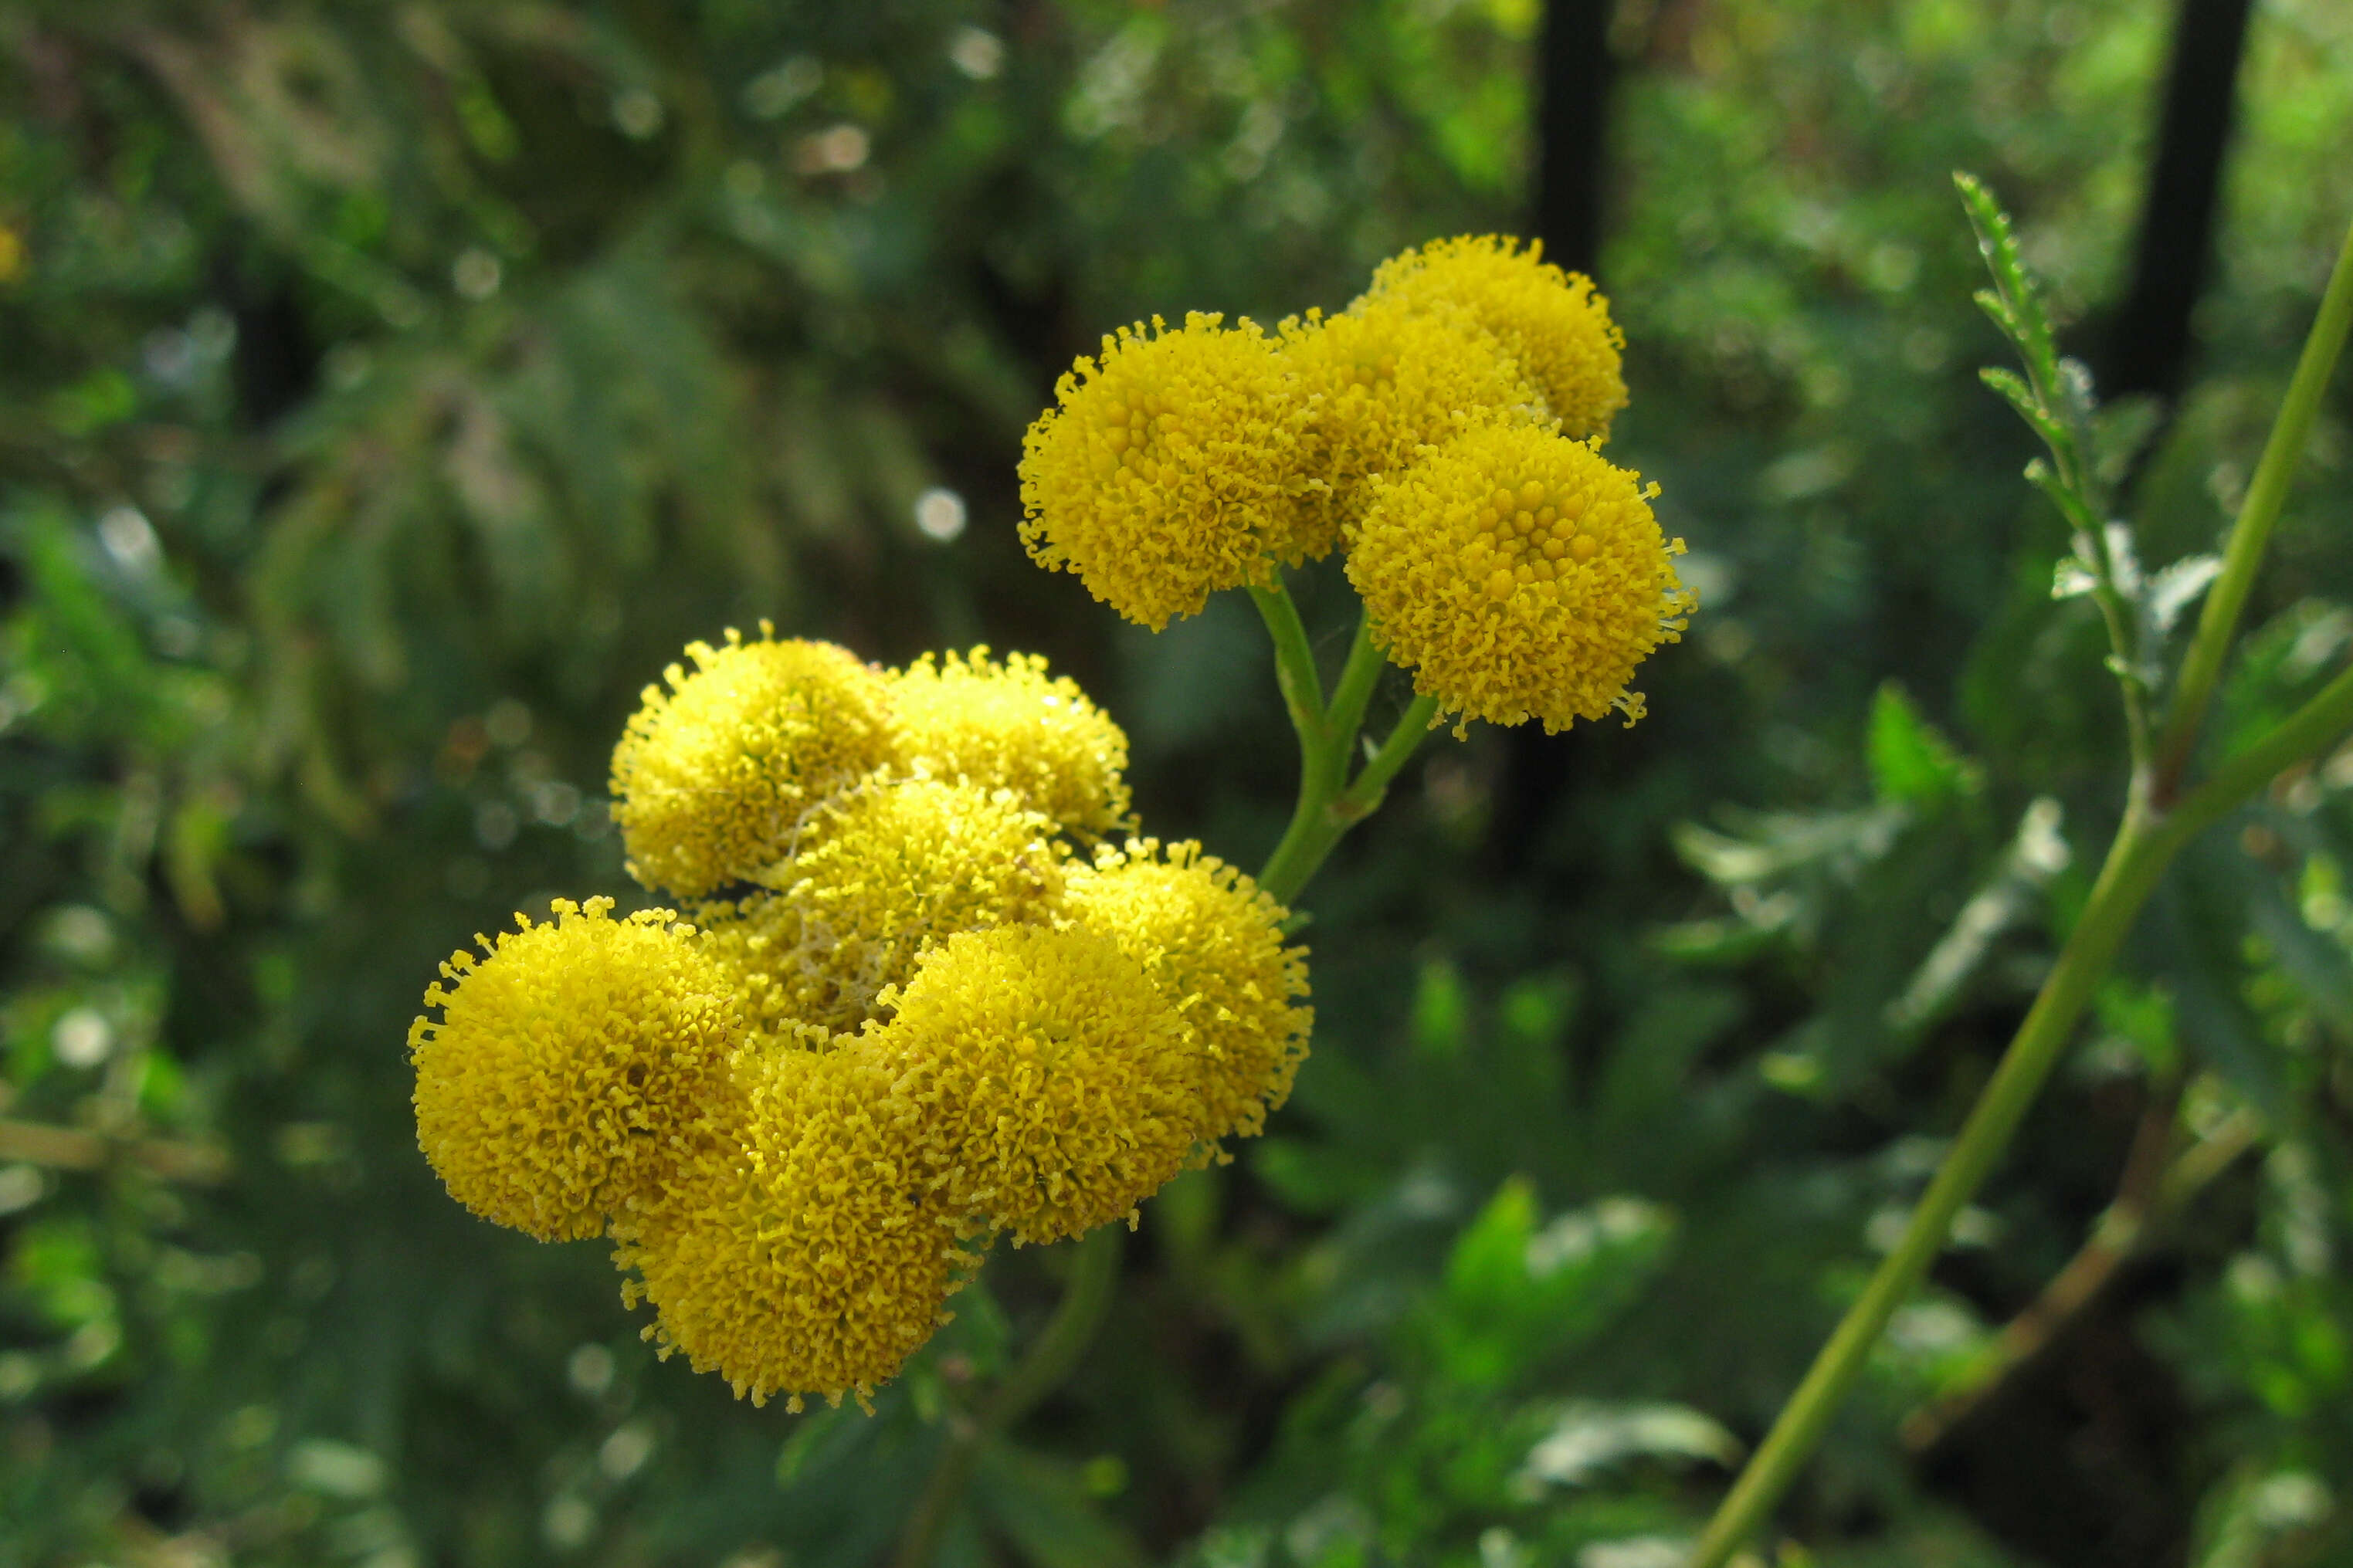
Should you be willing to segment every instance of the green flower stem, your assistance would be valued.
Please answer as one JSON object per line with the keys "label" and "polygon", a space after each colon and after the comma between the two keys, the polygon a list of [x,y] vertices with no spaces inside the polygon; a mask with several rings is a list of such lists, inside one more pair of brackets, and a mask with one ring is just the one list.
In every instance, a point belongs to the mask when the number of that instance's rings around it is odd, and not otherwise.
{"label": "green flower stem", "polygon": [[2146,686],[2137,672],[2138,663],[2137,638],[2131,633],[2132,613],[2115,586],[2114,571],[2105,540],[2099,540],[2097,559],[2101,562],[2100,583],[2094,595],[2108,632],[2126,724],[2128,752],[2136,778],[2141,776],[2150,765],[2153,753],[2153,738],[2147,710]]}
{"label": "green flower stem", "polygon": [[1248,590],[1266,625],[1275,648],[1277,681],[1292,721],[1301,738],[1303,752],[1322,742],[1325,716],[1321,683],[1310,642],[1293,601],[1278,577],[1270,586],[1252,586]]}
{"label": "green flower stem", "polygon": [[2150,791],[2157,804],[2162,807],[2179,787],[2210,701],[2331,372],[2353,325],[2353,226],[2348,226],[2314,323],[2226,546],[2223,567],[2205,598],[2195,637],[2183,662],[2170,710],[2157,747]]}
{"label": "green flower stem", "polygon": [[2165,816],[2159,833],[2169,837],[2168,853],[2251,796],[2283,771],[2329,748],[2353,726],[2353,667],[2338,673],[2321,690],[2263,737],[2224,763]]}
{"label": "green flower stem", "polygon": [[1077,1245],[1071,1276],[1054,1312],[1022,1360],[972,1415],[953,1417],[947,1439],[901,1539],[893,1562],[897,1568],[929,1568],[986,1444],[1014,1426],[1068,1377],[1102,1324],[1115,1292],[1123,1235],[1117,1225],[1105,1225],[1086,1235]]}
{"label": "green flower stem", "polygon": [[[1403,714],[1353,783],[1343,788],[1322,788],[1311,795],[1305,788],[1286,835],[1258,876],[1259,884],[1282,903],[1292,903],[1345,833],[1381,805],[1388,784],[1429,732],[1436,709],[1436,698],[1418,698]],[[1337,784],[1336,769],[1330,777]]]}
{"label": "green flower stem", "polygon": [[1899,1429],[1905,1448],[1916,1457],[1932,1451],[2010,1386],[2024,1371],[2044,1358],[2107,1292],[2125,1266],[2154,1247],[2195,1198],[2262,1141],[2263,1123],[2244,1107],[2235,1111],[2213,1132],[2160,1166],[2158,1157],[2174,1137],[2179,1092],[2158,1097],[2137,1138],[2117,1194],[2073,1258],[1957,1375],[1947,1390],[1906,1415]]}
{"label": "green flower stem", "polygon": [[2021,386],[2009,371],[1983,373],[1988,383],[2010,404],[2050,448],[2051,465],[2037,460],[2027,468],[2028,479],[2053,502],[2073,532],[2076,554],[2092,570],[2093,595],[2107,630],[2126,715],[2134,777],[2139,780],[2150,766],[2152,743],[2137,613],[2117,586],[2116,557],[2107,535],[2108,494],[2096,465],[2085,462],[2090,412],[2087,383],[2079,390],[2057,349],[2038,289],[2020,260],[2012,223],[1982,181],[1958,171],[1954,175],[1995,288],[1978,298],[2018,351],[2026,377]]}
{"label": "green flower stem", "polygon": [[1259,884],[1283,904],[1293,902],[1347,830],[1379,806],[1388,784],[1427,733],[1436,709],[1435,699],[1417,699],[1351,783],[1348,772],[1365,714],[1386,660],[1373,640],[1369,614],[1362,616],[1329,707],[1324,707],[1312,652],[1294,605],[1281,582],[1250,590],[1275,644],[1278,677],[1301,744],[1301,779],[1295,808],[1283,837],[1258,876]]}
{"label": "green flower stem", "polygon": [[1722,1504],[1690,1562],[1690,1568],[1720,1568],[1762,1522],[1809,1457],[1893,1313],[1911,1294],[1944,1244],[1950,1221],[1978,1191],[2067,1044],[2084,1006],[2165,868],[2189,839],[2241,805],[2284,769],[2316,754],[2353,728],[2353,668],[2348,668],[2263,739],[2231,759],[2169,812],[2158,814],[2136,800],[2113,842],[2092,895],[2028,1015],[1893,1250],[1847,1313]]}
{"label": "green flower stem", "polygon": [[1361,729],[1366,708],[1387,661],[1373,643],[1371,616],[1368,609],[1361,614],[1339,683],[1335,689],[1327,717],[1327,733],[1350,744]]}
{"label": "green flower stem", "polygon": [[1377,809],[1384,800],[1387,786],[1435,725],[1439,700],[1433,696],[1418,697],[1400,716],[1390,733],[1332,809],[1345,827]]}

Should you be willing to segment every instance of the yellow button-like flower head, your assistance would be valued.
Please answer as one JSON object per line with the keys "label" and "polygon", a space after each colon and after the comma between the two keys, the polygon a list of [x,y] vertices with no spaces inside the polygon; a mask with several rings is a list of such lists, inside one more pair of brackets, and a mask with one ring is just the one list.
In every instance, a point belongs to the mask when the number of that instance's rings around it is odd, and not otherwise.
{"label": "yellow button-like flower head", "polygon": [[1440,239],[1387,261],[1377,271],[1365,304],[1388,303],[1441,316],[1460,311],[1493,334],[1538,386],[1565,433],[1574,437],[1607,437],[1611,420],[1628,401],[1620,366],[1623,340],[1589,279],[1540,261],[1540,244],[1523,248],[1508,237],[1482,236]]}
{"label": "yellow button-like flower head", "polygon": [[1437,314],[1417,311],[1394,300],[1373,300],[1341,316],[1285,321],[1282,337],[1284,360],[1296,373],[1304,399],[1303,466],[1324,486],[1309,499],[1309,553],[1321,555],[1339,533],[1351,530],[1371,500],[1371,478],[1409,467],[1422,448],[1478,425],[1512,417],[1531,418],[1544,398],[1493,335],[1461,312]]}
{"label": "yellow button-like flower head", "polygon": [[1093,867],[1073,868],[1062,907],[1069,921],[1110,937],[1144,969],[1166,1005],[1176,1010],[1192,1053],[1205,1141],[1259,1133],[1268,1112],[1283,1103],[1305,1051],[1313,1010],[1292,1004],[1308,993],[1304,949],[1286,945],[1280,927],[1287,912],[1249,878],[1187,842],[1168,847],[1164,859],[1156,842],[1131,841],[1125,853],[1102,852]]}
{"label": "yellow button-like flower head", "polygon": [[611,785],[632,873],[642,882],[691,898],[754,875],[777,858],[806,810],[889,760],[888,689],[883,676],[836,645],[799,640],[743,642],[732,630],[721,648],[696,642],[687,651],[699,668],[690,674],[675,664],[665,672],[670,690],[650,686],[613,756]]}
{"label": "yellow button-like flower head", "polygon": [[1183,1168],[1201,1138],[1196,1076],[1180,1023],[1137,963],[1106,937],[1081,930],[1011,926],[954,937],[924,957],[916,978],[900,994],[894,1021],[870,1035],[871,1047],[893,1068],[899,1116],[924,1130],[924,1157],[943,1208],[974,1228],[1010,1232],[1017,1243],[1059,1240],[1124,1215]]}
{"label": "yellow button-like flower head", "polygon": [[739,976],[748,1016],[765,1033],[814,1039],[853,1032],[872,1016],[879,992],[912,978],[917,955],[958,931],[1048,919],[1062,885],[1064,856],[1051,819],[1022,806],[1011,793],[927,779],[874,780],[810,814],[789,857],[762,875],[776,890],[700,910],[713,954]]}
{"label": "yellow button-like flower head", "polygon": [[554,923],[531,924],[486,942],[487,959],[454,953],[424,999],[444,1014],[438,1025],[420,1016],[409,1031],[419,1144],[454,1197],[474,1213],[545,1240],[595,1237],[631,1195],[649,1189],[727,1113],[728,1059],[744,1034],[730,979],[663,910],[610,920],[610,899],[591,899],[584,909],[559,899]]}
{"label": "yellow button-like flower head", "polygon": [[638,1274],[623,1296],[649,1300],[658,1315],[646,1332],[664,1355],[681,1350],[697,1371],[715,1371],[756,1403],[782,1393],[797,1410],[803,1394],[866,1397],[944,1322],[943,1304],[971,1262],[927,1198],[910,1132],[889,1121],[889,1079],[873,1058],[848,1047],[835,1052],[747,1053],[740,1061],[750,1110],[730,1152],[683,1164],[663,1193],[617,1221],[617,1264]]}
{"label": "yellow button-like flower head", "polygon": [[893,681],[893,732],[902,765],[939,777],[1010,792],[1070,831],[1096,837],[1125,826],[1132,806],[1124,774],[1129,749],[1124,733],[1067,678],[1050,678],[1043,658],[1015,653],[997,663],[982,646],[967,658],[951,651],[937,662],[928,654]]}
{"label": "yellow button-like flower head", "polygon": [[1440,699],[1442,710],[1510,725],[1535,717],[1549,731],[1620,709],[1630,723],[1643,713],[1641,696],[1626,689],[1637,665],[1660,643],[1676,641],[1697,601],[1679,584],[1671,557],[1684,547],[1663,539],[1637,475],[1611,465],[1589,446],[1534,427],[1496,426],[1460,437],[1393,480],[1384,480],[1346,565],[1390,659],[1414,671],[1416,690]]}
{"label": "yellow button-like flower head", "polygon": [[1193,313],[1181,329],[1130,327],[1104,339],[1100,361],[1083,358],[1057,383],[1058,407],[1045,411],[1028,431],[1020,472],[1025,510],[1022,537],[1039,564],[1076,572],[1092,595],[1126,617],[1158,631],[1173,616],[1198,613],[1211,591],[1267,582],[1273,559],[1301,559],[1296,397],[1274,343],[1248,321],[1228,330],[1218,316]]}

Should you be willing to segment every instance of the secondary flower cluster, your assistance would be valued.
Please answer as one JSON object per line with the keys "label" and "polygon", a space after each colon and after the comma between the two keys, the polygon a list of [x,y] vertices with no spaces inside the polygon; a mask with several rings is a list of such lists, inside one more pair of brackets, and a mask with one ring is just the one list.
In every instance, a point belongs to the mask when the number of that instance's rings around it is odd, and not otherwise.
{"label": "secondary flower cluster", "polygon": [[1049,1242],[1124,1216],[1185,1166],[1218,1158],[1219,1140],[1255,1133],[1287,1094],[1309,1030],[1303,951],[1282,941],[1283,910],[1247,878],[1191,846],[1115,838],[1132,826],[1123,733],[1074,687],[1031,657],[950,656],[885,672],[829,644],[777,639],[696,646],[646,696],[613,757],[613,789],[632,875],[687,904],[613,919],[610,900],[556,900],[554,917],[451,955],[410,1033],[420,1144],[455,1197],[480,1215],[547,1240],[612,1234],[628,1298],[654,1307],[647,1336],[753,1397],[866,1394],[929,1337],[988,1237]]}
{"label": "secondary flower cluster", "polygon": [[1383,647],[1447,713],[1509,724],[1537,719],[1550,731],[1620,710],[1631,723],[1643,705],[1627,683],[1653,647],[1677,639],[1697,601],[1681,586],[1671,558],[1684,547],[1663,538],[1649,505],[1657,489],[1599,456],[1613,416],[1626,405],[1618,332],[1588,280],[1542,262],[1537,247],[1485,236],[1440,240],[1383,263],[1366,292],[1340,315],[1286,320],[1271,337],[1246,319],[1228,328],[1216,314],[1123,329],[1066,375],[1025,440],[1023,536],[1035,560],[1078,573],[1094,596],[1153,630],[1201,608],[1211,591],[1271,583],[1277,565],[1323,557],[1339,546]]}

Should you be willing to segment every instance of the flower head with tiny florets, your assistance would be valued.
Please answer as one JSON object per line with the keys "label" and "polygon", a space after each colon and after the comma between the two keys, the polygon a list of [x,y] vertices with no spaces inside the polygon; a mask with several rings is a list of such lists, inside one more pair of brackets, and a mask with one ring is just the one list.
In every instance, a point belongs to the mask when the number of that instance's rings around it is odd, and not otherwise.
{"label": "flower head with tiny florets", "polygon": [[670,691],[649,685],[613,757],[611,787],[631,871],[643,884],[691,899],[753,875],[776,859],[807,810],[890,761],[889,692],[882,675],[835,644],[772,638],[764,637],[747,643],[731,629],[720,648],[695,642],[686,650],[698,668],[691,673],[674,664],[664,672]]}
{"label": "flower head with tiny florets", "polygon": [[1073,868],[1061,908],[1071,924],[1108,936],[1138,963],[1183,1026],[1195,1061],[1204,1141],[1259,1134],[1267,1114],[1286,1100],[1313,1023],[1313,1009],[1293,1004],[1307,994],[1304,948],[1285,945],[1282,927],[1287,912],[1247,876],[1187,842],[1163,848],[1154,840],[1099,852],[1092,866]]}
{"label": "flower head with tiny florets", "polygon": [[1050,677],[1043,658],[1016,653],[996,661],[984,645],[968,655],[923,656],[892,679],[892,735],[901,766],[943,779],[959,780],[990,790],[1008,790],[1070,832],[1091,836],[1109,834],[1126,825],[1132,806],[1124,774],[1128,755],[1127,736],[1069,679]]}
{"label": "flower head with tiny florets", "polygon": [[974,1263],[924,1188],[920,1130],[900,1121],[882,1064],[868,1052],[748,1052],[738,1063],[746,1112],[731,1148],[681,1165],[675,1178],[618,1222],[616,1264],[637,1276],[624,1287],[625,1301],[649,1300],[657,1315],[644,1333],[664,1354],[683,1351],[696,1371],[715,1371],[755,1404],[781,1393],[797,1411],[804,1394],[867,1399],[945,1320],[943,1305]]}
{"label": "flower head with tiny florets", "polygon": [[1440,710],[1505,725],[1538,719],[1549,731],[1620,710],[1631,723],[1643,712],[1642,697],[1626,689],[1638,664],[1662,643],[1677,641],[1696,600],[1678,582],[1672,559],[1683,546],[1662,537],[1638,475],[1609,464],[1591,446],[1532,427],[1493,427],[1466,435],[1382,486],[1348,559],[1347,570],[1392,660],[1413,670],[1417,691],[1440,699]]}
{"label": "flower head with tiny florets", "polygon": [[1440,317],[1464,317],[1495,337],[1539,389],[1564,433],[1575,438],[1607,437],[1613,416],[1628,403],[1621,370],[1622,337],[1588,279],[1542,261],[1540,241],[1521,250],[1518,240],[1495,235],[1440,239],[1383,262],[1358,309],[1387,304]]}
{"label": "flower head with tiny florets", "polygon": [[714,1116],[726,1120],[729,1059],[744,1034],[731,978],[705,954],[692,927],[675,925],[668,910],[610,920],[611,899],[554,901],[555,920],[482,941],[487,958],[454,952],[424,1000],[444,1015],[438,1024],[420,1016],[409,1030],[419,1145],[455,1198],[476,1214],[543,1239],[593,1237],[632,1196],[649,1188],[711,1135]]}
{"label": "flower head with tiny florets", "polygon": [[1276,562],[1303,559],[1297,396],[1275,343],[1247,320],[1225,329],[1219,315],[1192,313],[1180,330],[1168,330],[1158,319],[1104,338],[1100,359],[1083,358],[1056,384],[1057,406],[1043,412],[1026,435],[1019,475],[1025,512],[1021,536],[1039,565],[1075,572],[1093,595],[1128,618],[1158,631],[1174,616],[1196,614],[1212,591],[1267,582]]}
{"label": "flower head with tiny florets", "polygon": [[1182,1169],[1200,1141],[1203,1110],[1182,1026],[1139,963],[1112,940],[1091,931],[1030,926],[959,934],[924,956],[915,979],[896,997],[896,1016],[871,1035],[871,1048],[891,1064],[897,1118],[926,1130],[923,1154],[939,1203],[974,1230],[1003,1230],[1018,1243],[1056,1241],[1124,1216]]}

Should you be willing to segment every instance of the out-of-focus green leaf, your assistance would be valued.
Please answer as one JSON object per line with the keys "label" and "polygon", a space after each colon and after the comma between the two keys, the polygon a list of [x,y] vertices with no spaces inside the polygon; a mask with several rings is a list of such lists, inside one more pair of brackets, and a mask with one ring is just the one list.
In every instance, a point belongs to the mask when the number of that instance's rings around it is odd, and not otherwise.
{"label": "out-of-focus green leaf", "polygon": [[1874,792],[1882,803],[1931,808],[1956,795],[1975,791],[1982,783],[1978,769],[1953,748],[1952,743],[1924,719],[1899,685],[1892,681],[1882,686],[1873,700],[1868,739],[1868,756]]}
{"label": "out-of-focus green leaf", "polygon": [[1574,1346],[1603,1327],[1630,1303],[1662,1260],[1673,1233],[1672,1222],[1659,1206],[1630,1198],[1613,1199],[1541,1222],[1532,1184],[1515,1178],[1502,1186],[1456,1242],[1438,1291],[1422,1313],[1422,1334],[1441,1376],[1469,1387],[1493,1387],[1512,1380],[1545,1359]]}

